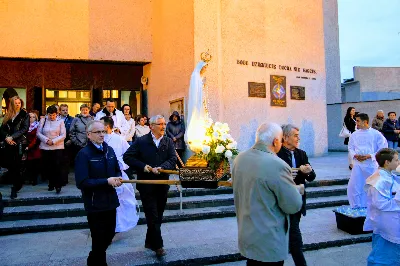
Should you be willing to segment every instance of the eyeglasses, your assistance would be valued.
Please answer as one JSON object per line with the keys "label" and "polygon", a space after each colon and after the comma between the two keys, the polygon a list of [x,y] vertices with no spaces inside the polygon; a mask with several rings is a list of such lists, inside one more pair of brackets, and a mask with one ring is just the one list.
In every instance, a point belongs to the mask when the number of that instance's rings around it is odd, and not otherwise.
{"label": "eyeglasses", "polygon": [[98,134],[105,134],[108,132],[106,131],[90,131],[91,133]]}

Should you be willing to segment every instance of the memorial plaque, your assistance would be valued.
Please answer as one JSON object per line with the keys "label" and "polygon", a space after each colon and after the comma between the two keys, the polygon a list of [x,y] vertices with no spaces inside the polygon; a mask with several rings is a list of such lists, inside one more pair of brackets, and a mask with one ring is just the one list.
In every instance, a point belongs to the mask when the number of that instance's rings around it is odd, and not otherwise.
{"label": "memorial plaque", "polygon": [[264,83],[248,82],[248,97],[255,97],[262,98],[266,98],[266,84]]}
{"label": "memorial plaque", "polygon": [[305,87],[299,86],[290,86],[291,94],[291,99],[298,100],[305,100]]}
{"label": "memorial plaque", "polygon": [[286,107],[286,78],[285,76],[281,76],[271,75],[270,78],[270,88],[271,102],[271,106],[284,107]]}

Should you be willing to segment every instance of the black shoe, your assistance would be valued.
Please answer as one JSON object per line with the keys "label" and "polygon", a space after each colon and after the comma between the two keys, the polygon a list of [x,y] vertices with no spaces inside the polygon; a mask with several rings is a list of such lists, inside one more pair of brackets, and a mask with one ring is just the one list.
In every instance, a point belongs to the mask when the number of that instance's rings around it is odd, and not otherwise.
{"label": "black shoe", "polygon": [[56,194],[60,194],[61,190],[61,188],[56,188]]}
{"label": "black shoe", "polygon": [[155,251],[157,257],[161,257],[166,255],[166,251],[162,248],[160,248]]}
{"label": "black shoe", "polygon": [[49,186],[48,191],[53,191],[54,189],[54,187],[50,187]]}
{"label": "black shoe", "polygon": [[144,247],[147,249],[151,249],[152,250],[151,246],[150,245],[146,243]]}
{"label": "black shoe", "polygon": [[349,166],[349,170],[352,170],[352,168],[353,167]]}
{"label": "black shoe", "polygon": [[17,198],[17,193],[15,189],[13,188],[11,188],[11,193],[10,198],[13,199]]}

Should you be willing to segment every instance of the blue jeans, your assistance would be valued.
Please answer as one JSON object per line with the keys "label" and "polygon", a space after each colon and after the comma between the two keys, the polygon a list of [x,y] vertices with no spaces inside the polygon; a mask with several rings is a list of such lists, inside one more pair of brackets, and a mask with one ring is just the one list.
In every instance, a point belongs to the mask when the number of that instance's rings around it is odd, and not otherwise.
{"label": "blue jeans", "polygon": [[370,266],[395,265],[399,265],[400,257],[400,244],[392,243],[383,238],[378,234],[372,234],[372,250],[368,257],[367,261],[367,265]]}
{"label": "blue jeans", "polygon": [[398,141],[387,141],[388,143],[388,148],[395,149],[398,147]]}

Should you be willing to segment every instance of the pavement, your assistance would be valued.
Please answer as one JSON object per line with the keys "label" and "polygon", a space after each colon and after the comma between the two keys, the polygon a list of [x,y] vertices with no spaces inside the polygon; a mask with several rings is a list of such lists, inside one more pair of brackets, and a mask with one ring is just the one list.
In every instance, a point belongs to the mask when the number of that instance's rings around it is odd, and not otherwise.
{"label": "pavement", "polygon": [[[358,244],[331,248],[313,251],[309,251],[304,253],[307,261],[308,266],[338,266],[336,265],[345,266],[365,266],[367,263],[367,258],[371,250],[371,243],[362,243]],[[246,265],[246,261],[239,261],[235,262],[231,262],[218,264],[212,264],[215,266],[242,266]],[[284,266],[294,266],[293,260],[290,258],[285,261]]]}
{"label": "pavement", "polygon": [[[4,236],[0,237],[0,265],[84,265],[86,257],[91,248],[91,241],[89,229],[35,233]],[[218,260],[222,255],[234,257],[238,256],[237,241],[237,224],[235,216],[226,218],[178,222],[163,224],[162,229],[164,241],[164,246],[168,253],[163,259],[162,263],[172,263],[178,261],[183,261],[214,257]],[[331,208],[308,210],[307,216],[303,217],[300,225],[306,249],[316,249],[315,243],[328,247],[334,245],[349,244],[371,240],[369,234],[354,236],[348,234],[336,228],[335,216]],[[155,265],[160,262],[155,258],[154,252],[144,249],[144,242],[146,231],[146,225],[139,225],[133,229],[127,232],[117,234],[107,252],[109,265]],[[356,240],[364,236],[365,240]]]}

